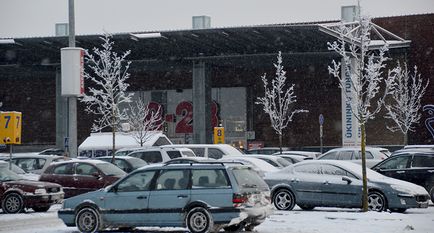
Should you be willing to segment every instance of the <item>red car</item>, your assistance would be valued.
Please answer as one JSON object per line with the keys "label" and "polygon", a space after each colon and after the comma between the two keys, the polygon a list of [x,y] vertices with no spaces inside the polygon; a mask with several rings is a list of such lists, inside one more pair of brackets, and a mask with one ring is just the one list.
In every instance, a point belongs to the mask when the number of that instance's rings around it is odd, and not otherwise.
{"label": "red car", "polygon": [[0,162],[0,198],[1,208],[4,213],[10,213],[12,214],[22,212],[27,208],[30,208],[37,212],[46,212],[53,204],[62,202],[64,195],[62,188],[60,185],[52,183],[27,180],[23,179],[18,175],[8,169],[8,164],[4,162]]}
{"label": "red car", "polygon": [[67,198],[91,191],[97,190],[113,183],[126,174],[125,172],[113,164],[99,160],[71,160],[67,161],[52,163],[41,175],[39,181],[53,182],[62,185],[65,193],[65,198]]}

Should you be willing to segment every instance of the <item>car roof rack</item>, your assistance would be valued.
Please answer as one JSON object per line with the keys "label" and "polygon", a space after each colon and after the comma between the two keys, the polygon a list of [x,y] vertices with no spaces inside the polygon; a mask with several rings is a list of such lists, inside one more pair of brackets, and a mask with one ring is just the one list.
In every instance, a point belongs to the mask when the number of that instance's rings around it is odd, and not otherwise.
{"label": "car roof rack", "polygon": [[164,166],[171,165],[185,165],[190,164],[191,167],[194,164],[202,164],[200,165],[207,164],[212,164],[212,165],[216,164],[224,166],[226,164],[236,164],[245,165],[241,162],[233,161],[228,162],[214,161],[189,161],[191,162],[181,163],[165,163]]}

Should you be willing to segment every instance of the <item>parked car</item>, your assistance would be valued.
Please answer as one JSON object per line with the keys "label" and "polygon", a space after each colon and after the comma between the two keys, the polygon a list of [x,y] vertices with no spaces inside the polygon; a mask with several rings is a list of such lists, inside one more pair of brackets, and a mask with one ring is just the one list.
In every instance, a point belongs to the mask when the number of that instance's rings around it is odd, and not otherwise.
{"label": "parked car", "polygon": [[[281,155],[295,155],[307,157],[314,159],[319,158],[317,157],[321,156],[321,153],[317,152],[305,151],[283,151]],[[278,155],[281,153],[274,153],[274,155]]]}
{"label": "parked car", "polygon": [[93,160],[90,159],[86,160],[72,160],[61,162],[51,164],[41,175],[39,180],[43,181],[56,183],[62,185],[65,193],[65,198],[67,198],[84,193],[105,187],[113,183],[126,174],[125,172],[113,164],[99,160]]}
{"label": "parked car", "polygon": [[434,152],[429,152],[417,150],[412,150],[408,149],[395,154],[389,158],[381,162],[373,167],[372,169],[386,176],[387,176],[417,184],[422,186],[429,192],[432,202],[434,202]]}
{"label": "parked car", "polygon": [[216,232],[223,227],[229,230],[239,230],[243,228],[250,230],[264,221],[271,211],[271,206],[268,187],[258,175],[246,166],[234,164],[207,164],[200,163],[192,165],[186,164],[155,164],[146,166],[131,173],[111,186],[104,189],[67,199],[57,214],[67,226],[76,226],[81,232],[94,232],[102,230],[107,227],[129,227],[148,226],[171,227],[187,227],[192,233],[209,232]]}
{"label": "parked car", "polygon": [[[277,172],[267,173],[264,179],[271,189],[272,201],[275,207],[279,210],[292,210],[296,203],[301,209],[308,210],[321,206],[332,207],[357,208],[362,206],[362,169],[360,165],[346,161],[330,160],[307,160],[290,166]],[[418,185],[384,176],[367,168],[368,188],[368,204],[369,210],[376,211],[383,211],[390,209],[391,211],[402,212],[409,208],[428,208],[429,195],[425,189]]]}
{"label": "parked car", "polygon": [[191,149],[185,148],[160,147],[149,147],[149,148],[137,150],[130,153],[128,156],[139,158],[145,161],[149,164],[156,163],[160,163],[168,161],[175,158],[184,157],[195,157],[194,153]]}
{"label": "parked car", "polygon": [[289,154],[273,154],[273,156],[276,156],[282,158],[286,160],[290,163],[292,164],[300,162],[304,160],[314,159],[312,157],[308,157],[303,155]]}
{"label": "parked car", "polygon": [[[115,157],[115,161],[114,165],[115,165],[120,168],[127,173],[129,173],[138,168],[139,168],[149,164],[148,163],[142,159],[129,156],[117,156],[119,157]],[[105,161],[111,163],[112,159],[112,156],[104,156],[102,157],[98,157],[94,159]]]}
{"label": "parked car", "polygon": [[277,156],[268,155],[254,154],[247,154],[243,156],[257,158],[267,162],[268,163],[275,167],[280,169],[290,165],[293,164],[286,160]]}
{"label": "parked car", "polygon": [[0,167],[4,167],[10,170],[15,173],[23,179],[28,180],[33,180],[37,181],[39,180],[39,176],[38,174],[30,173],[25,172],[25,171],[13,163],[11,165],[11,169],[9,169],[9,162],[7,162],[0,160]]}
{"label": "parked car", "polygon": [[[264,148],[260,148],[250,149],[245,152],[248,154],[265,154],[270,155],[276,153],[280,153],[280,147],[262,147]],[[286,147],[282,147],[282,151],[286,151],[290,149],[291,148]]]}
{"label": "parked car", "polygon": [[134,151],[150,148],[149,146],[145,147],[138,147],[128,148],[124,148],[120,149],[115,152],[115,157],[120,156],[125,156],[129,154]]}
{"label": "parked car", "polygon": [[[26,172],[30,173],[41,174],[51,163],[56,162],[68,160],[70,159],[62,156],[51,155],[31,154],[14,154],[11,161]],[[9,161],[9,156],[6,157],[2,159],[6,160],[4,161]]]}
{"label": "parked car", "polygon": [[25,209],[30,208],[37,212],[46,212],[54,203],[59,203],[63,200],[64,194],[61,186],[53,183],[25,180],[9,169],[8,164],[3,162],[0,165],[0,206],[4,213],[8,213],[12,214],[25,211]]}
{"label": "parked car", "polygon": [[[324,154],[317,159],[319,160],[348,160],[360,164],[362,163],[360,147],[345,147],[341,148],[336,148],[329,151]],[[384,148],[376,147],[366,147],[365,156],[366,154],[366,165],[370,168],[381,161],[389,157],[391,153],[388,149]]]}
{"label": "parked car", "polygon": [[279,169],[268,163],[260,159],[256,158],[250,157],[244,155],[242,156],[226,156],[218,160],[218,161],[223,162],[228,162],[239,163],[250,166],[262,177],[268,172],[274,172],[279,170]]}
{"label": "parked car", "polygon": [[243,153],[234,147],[230,145],[226,144],[172,144],[174,145],[169,145],[163,146],[161,147],[180,148],[188,148],[194,151],[194,154],[199,157],[204,157],[208,158],[219,159],[226,155],[237,156],[243,155]]}
{"label": "parked car", "polygon": [[38,154],[43,155],[54,155],[63,156],[65,155],[65,151],[63,149],[53,148],[48,148],[50,149],[46,149],[38,153]]}

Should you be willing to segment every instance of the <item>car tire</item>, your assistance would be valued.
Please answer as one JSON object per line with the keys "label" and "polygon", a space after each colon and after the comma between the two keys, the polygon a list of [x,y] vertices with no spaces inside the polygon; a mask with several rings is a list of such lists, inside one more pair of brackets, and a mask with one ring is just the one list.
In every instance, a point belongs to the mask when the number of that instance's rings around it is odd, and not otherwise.
{"label": "car tire", "polygon": [[295,199],[294,194],[290,191],[286,189],[280,189],[276,191],[273,196],[273,203],[276,209],[281,210],[286,210],[288,211],[293,209],[295,205]]}
{"label": "car tire", "polygon": [[404,208],[394,208],[396,209],[392,209],[389,211],[399,213],[403,213],[408,209]]}
{"label": "car tire", "polygon": [[43,207],[32,207],[32,209],[36,212],[47,212],[50,208],[50,206],[45,206]]}
{"label": "car tire", "polygon": [[195,207],[191,209],[187,212],[186,219],[186,223],[187,227],[191,233],[206,233],[210,232],[214,229],[213,226],[214,225],[212,217],[208,210],[202,207]]}
{"label": "car tire", "polygon": [[253,231],[255,227],[259,225],[260,224],[249,224],[244,227],[245,231]]}
{"label": "car tire", "polygon": [[234,225],[228,226],[223,228],[225,232],[239,232],[243,230],[245,226],[245,223],[241,222],[241,223]]}
{"label": "car tire", "polygon": [[101,230],[102,222],[99,213],[94,209],[90,207],[85,207],[81,209],[80,209],[77,214],[76,216],[75,223],[77,227],[80,232],[85,232],[92,233]]}
{"label": "car tire", "polygon": [[8,194],[7,194],[2,203],[2,208],[4,212],[10,214],[14,214],[22,212],[24,209],[24,204],[23,199],[21,195],[17,193],[10,193]]}
{"label": "car tire", "polygon": [[386,210],[387,208],[386,200],[384,196],[384,195],[377,191],[370,191],[368,195],[368,208],[370,211],[374,211],[381,212]]}
{"label": "car tire", "polygon": [[315,207],[316,206],[306,205],[299,205],[299,207],[303,210],[310,211],[308,210],[313,210]]}

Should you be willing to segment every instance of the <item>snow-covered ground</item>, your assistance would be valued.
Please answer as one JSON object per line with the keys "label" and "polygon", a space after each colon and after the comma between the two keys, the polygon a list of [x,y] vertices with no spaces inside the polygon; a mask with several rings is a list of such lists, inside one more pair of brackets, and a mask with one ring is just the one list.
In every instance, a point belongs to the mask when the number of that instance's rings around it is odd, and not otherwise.
{"label": "snow-covered ground", "polygon": [[[410,209],[405,214],[382,212],[383,213],[371,212],[363,213],[358,209],[321,208],[317,208],[311,211],[302,211],[296,207],[293,211],[286,212],[282,211],[276,211],[262,224],[255,229],[254,232],[263,233],[360,233],[430,233],[434,232],[434,206],[431,206],[427,209]],[[48,213],[35,213],[31,212],[15,215],[7,215],[0,212],[0,232],[17,233],[75,233],[79,231],[74,227],[66,227],[57,217],[56,211],[60,206],[53,206]],[[185,230],[178,228],[140,228],[139,232],[185,232]]]}

